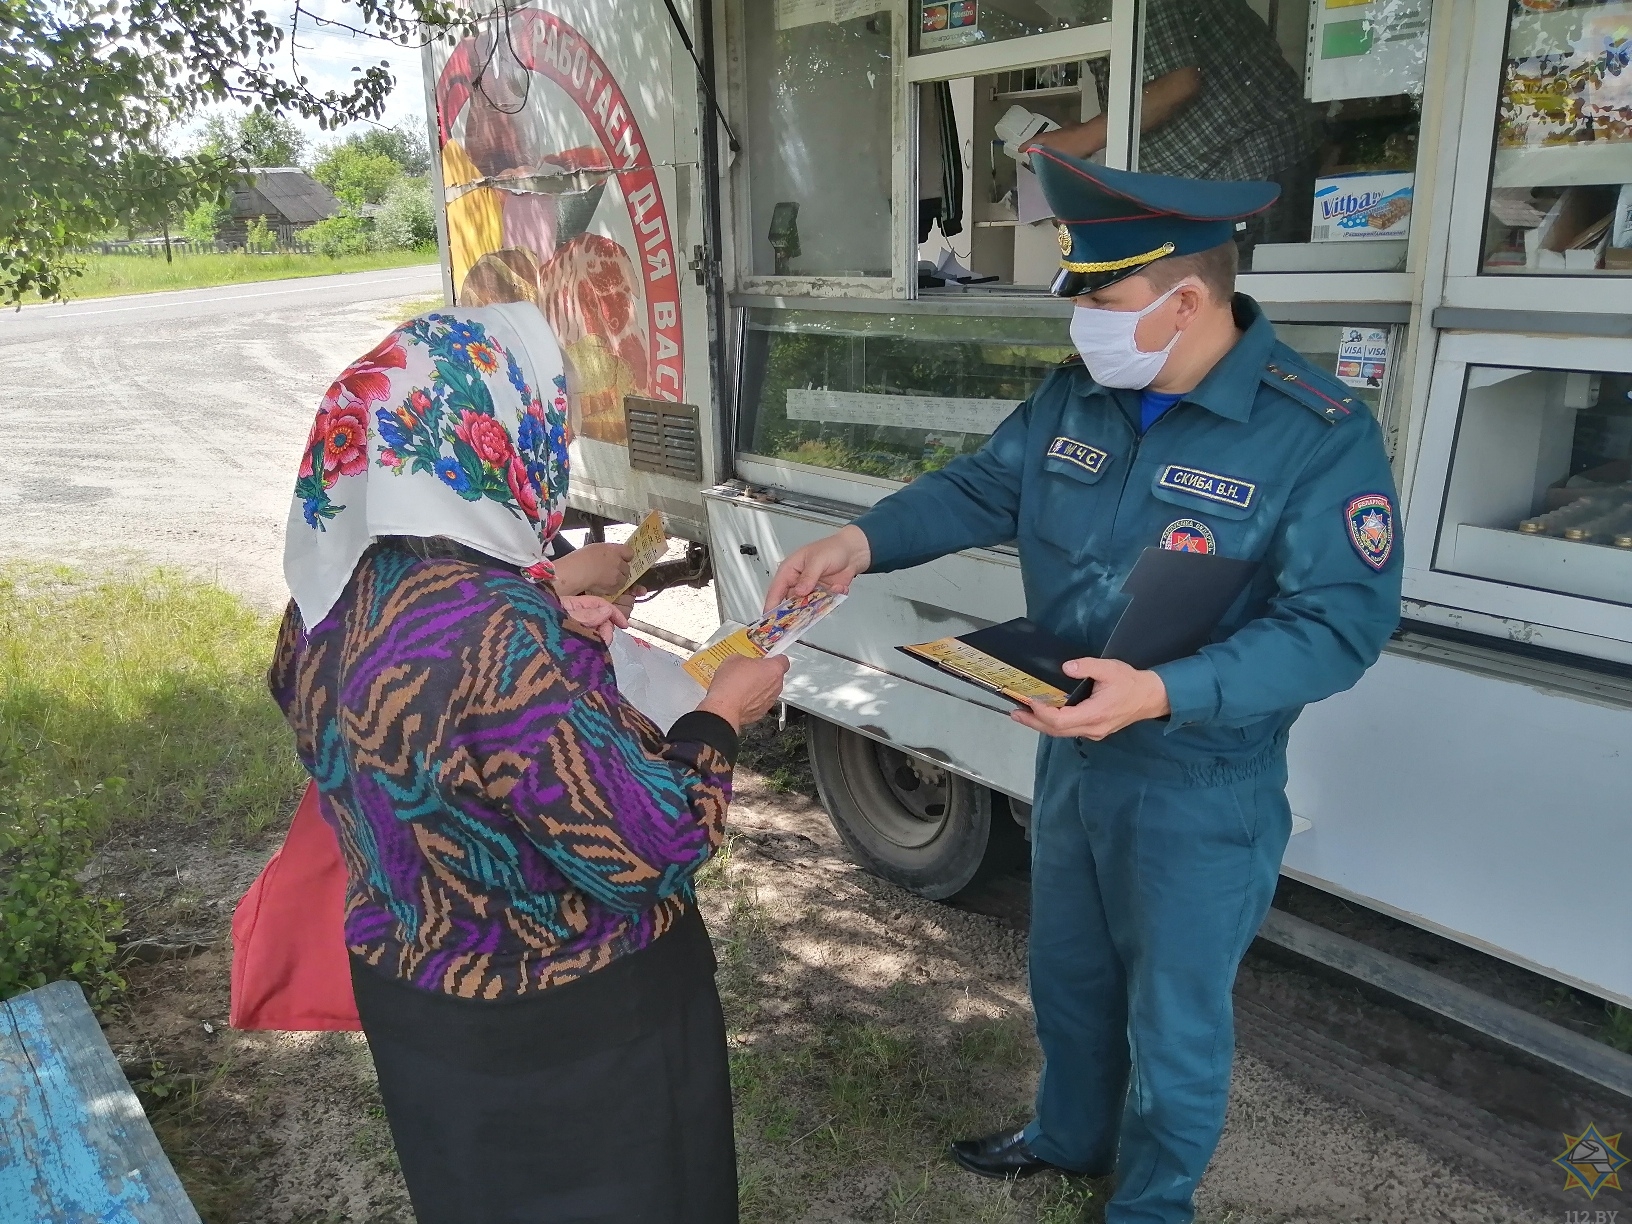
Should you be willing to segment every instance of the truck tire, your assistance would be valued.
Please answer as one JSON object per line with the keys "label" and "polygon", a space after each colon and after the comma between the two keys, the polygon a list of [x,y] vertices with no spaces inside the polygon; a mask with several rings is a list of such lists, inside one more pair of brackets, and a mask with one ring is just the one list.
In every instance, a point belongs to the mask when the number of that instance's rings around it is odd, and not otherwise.
{"label": "truck tire", "polygon": [[1014,842],[1023,842],[1020,830],[1004,813],[993,819],[993,793],[979,784],[835,724],[813,717],[806,720],[809,757],[818,793],[836,831],[855,860],[876,875],[935,901],[949,898],[978,880],[1015,864]]}

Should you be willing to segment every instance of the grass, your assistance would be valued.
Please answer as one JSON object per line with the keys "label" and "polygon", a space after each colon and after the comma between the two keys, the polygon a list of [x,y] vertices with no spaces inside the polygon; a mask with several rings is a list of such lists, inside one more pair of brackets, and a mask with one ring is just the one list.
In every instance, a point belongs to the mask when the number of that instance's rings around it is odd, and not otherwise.
{"label": "grass", "polygon": [[402,323],[425,312],[444,307],[446,303],[442,295],[438,294],[430,296],[411,298],[397,305],[387,314],[387,318],[396,323]]}
{"label": "grass", "polygon": [[331,257],[313,254],[215,254],[177,255],[169,263],[161,256],[117,255],[91,255],[83,258],[84,275],[66,281],[64,296],[70,300],[199,288],[232,284],[367,271],[434,263],[438,255],[432,250],[392,250],[352,256]]}
{"label": "grass", "polygon": [[223,589],[160,573],[131,577],[100,577],[60,568],[0,566],[0,787],[25,781],[38,792],[60,794],[117,776],[125,784],[97,794],[95,817],[102,832],[156,827],[254,841],[268,826],[286,820],[306,776],[293,753],[290,732],[267,692],[265,677],[276,631],[273,624]]}

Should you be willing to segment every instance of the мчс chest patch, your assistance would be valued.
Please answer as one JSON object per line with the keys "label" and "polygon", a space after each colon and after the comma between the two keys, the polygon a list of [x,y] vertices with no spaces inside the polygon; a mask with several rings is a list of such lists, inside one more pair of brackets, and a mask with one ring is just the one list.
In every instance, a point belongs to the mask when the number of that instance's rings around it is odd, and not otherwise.
{"label": "\u043c\u0447\u0441 chest patch", "polygon": [[1381,571],[1386,565],[1391,554],[1394,541],[1393,513],[1390,501],[1386,495],[1374,493],[1355,497],[1348,503],[1345,513],[1347,531],[1351,542],[1363,561],[1375,570]]}
{"label": "\u043c\u0447\u0441 chest patch", "polygon": [[1207,525],[1196,520],[1186,518],[1175,520],[1162,531],[1159,541],[1159,547],[1165,550],[1182,551],[1205,554],[1216,554],[1217,550],[1215,536]]}
{"label": "\u043c\u0447\u0441 chest patch", "polygon": [[1250,508],[1257,491],[1256,483],[1171,463],[1163,469],[1156,482],[1158,486],[1246,510]]}
{"label": "\u043c\u0447\u0441 chest patch", "polygon": [[1053,459],[1060,459],[1073,464],[1097,476],[1101,472],[1110,456],[1105,450],[1062,436],[1055,438],[1048,448],[1047,457]]}

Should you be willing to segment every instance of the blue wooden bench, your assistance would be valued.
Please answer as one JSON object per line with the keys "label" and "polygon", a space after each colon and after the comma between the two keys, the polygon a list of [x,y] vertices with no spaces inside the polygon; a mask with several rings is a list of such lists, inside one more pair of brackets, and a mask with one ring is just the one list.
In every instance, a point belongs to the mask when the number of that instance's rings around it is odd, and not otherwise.
{"label": "blue wooden bench", "polygon": [[18,1224],[199,1224],[199,1220],[76,983],[57,982],[0,1003],[0,1222]]}

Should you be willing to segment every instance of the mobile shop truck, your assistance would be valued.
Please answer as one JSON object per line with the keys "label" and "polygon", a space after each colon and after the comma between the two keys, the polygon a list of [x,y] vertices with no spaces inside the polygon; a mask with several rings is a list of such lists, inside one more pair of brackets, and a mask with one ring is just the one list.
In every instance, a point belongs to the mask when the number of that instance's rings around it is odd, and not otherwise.
{"label": "mobile shop truck", "polygon": [[[1004,149],[1017,125],[1104,117],[1107,165],[1140,167],[1141,80],[1172,55],[1136,0],[624,0],[537,0],[486,12],[470,37],[426,50],[447,301],[535,301],[561,338],[569,371],[574,508],[598,519],[635,522],[655,507],[713,575],[724,620],[752,622],[778,561],[920,474],[973,450],[1067,353],[1068,303],[1045,294],[1059,251],[1028,175]],[[1632,72],[1620,70],[1632,2],[1247,0],[1297,81],[1318,147],[1283,181],[1308,221],[1246,253],[1241,281],[1293,348],[1339,376],[1384,425],[1399,483],[1405,571],[1402,629],[1359,686],[1306,710],[1290,740],[1293,834],[1285,874],[1628,1006],[1632,999],[1632,888],[1632,153]],[[1022,615],[1016,553],[999,546],[856,582],[850,602],[795,648],[785,699],[806,714],[813,771],[834,823],[861,862],[931,898],[954,895],[1028,818],[1035,741],[1001,706],[894,649]],[[1242,48],[1242,72],[1262,68],[1263,45]]]}

